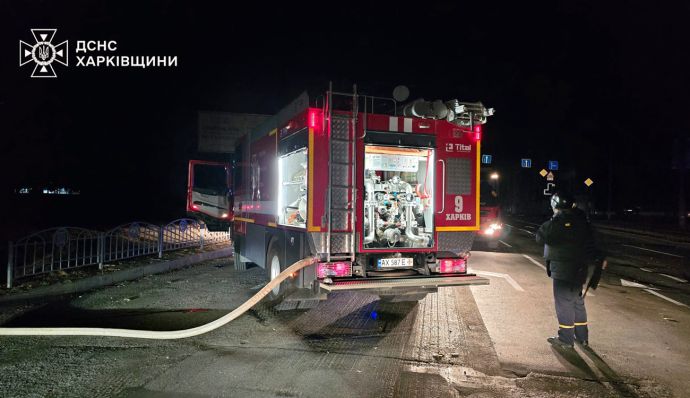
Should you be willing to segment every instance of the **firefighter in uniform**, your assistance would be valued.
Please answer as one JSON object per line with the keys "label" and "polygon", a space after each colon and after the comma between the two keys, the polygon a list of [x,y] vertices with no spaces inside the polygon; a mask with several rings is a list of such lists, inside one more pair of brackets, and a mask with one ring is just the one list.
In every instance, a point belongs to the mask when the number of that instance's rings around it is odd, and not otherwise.
{"label": "firefighter in uniform", "polygon": [[[566,348],[572,348],[575,341],[588,346],[588,334],[587,317],[583,294],[583,286],[588,278],[588,268],[592,263],[596,275],[601,275],[601,269],[606,268],[606,263],[595,246],[591,229],[585,213],[574,207],[573,198],[565,192],[559,192],[551,196],[551,204],[554,214],[552,218],[541,225],[536,234],[536,239],[539,244],[544,244],[544,255],[547,266],[547,275],[553,279],[553,290],[556,312],[559,325],[558,335],[547,339],[549,343]],[[599,278],[590,278],[589,287],[595,288]]]}

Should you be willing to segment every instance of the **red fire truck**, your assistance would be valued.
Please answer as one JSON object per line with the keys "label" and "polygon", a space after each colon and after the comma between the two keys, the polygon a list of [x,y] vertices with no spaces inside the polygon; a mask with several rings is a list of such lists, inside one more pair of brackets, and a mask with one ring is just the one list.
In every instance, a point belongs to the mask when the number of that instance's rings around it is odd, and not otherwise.
{"label": "red fire truck", "polygon": [[480,227],[477,237],[479,241],[485,242],[489,248],[494,249],[498,248],[498,240],[502,238],[503,232],[503,226],[501,218],[500,201],[498,190],[498,172],[490,168],[486,168],[481,170],[480,185]]}
{"label": "red fire truck", "polygon": [[387,299],[414,300],[442,286],[486,284],[487,280],[467,272],[469,251],[479,225],[479,173],[480,147],[484,124],[493,111],[478,103],[448,102],[419,100],[403,105],[394,100],[357,94],[356,85],[351,93],[334,92],[331,88],[317,97],[304,93],[277,114],[242,138],[235,151],[233,235],[236,267],[243,270],[249,262],[264,268],[271,280],[289,265],[303,258],[317,256],[319,261],[295,274],[270,293],[276,299],[295,288],[322,296],[332,292],[347,290],[367,291]]}

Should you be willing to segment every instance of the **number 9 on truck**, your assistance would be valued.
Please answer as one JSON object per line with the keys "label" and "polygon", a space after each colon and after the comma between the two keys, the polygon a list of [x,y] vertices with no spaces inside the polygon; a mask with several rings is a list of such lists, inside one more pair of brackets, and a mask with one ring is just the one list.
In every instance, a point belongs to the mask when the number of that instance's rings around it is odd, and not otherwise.
{"label": "number 9 on truck", "polygon": [[456,196],[454,201],[455,205],[455,212],[458,213],[462,213],[463,209],[463,200],[462,196],[458,196],[460,195]]}

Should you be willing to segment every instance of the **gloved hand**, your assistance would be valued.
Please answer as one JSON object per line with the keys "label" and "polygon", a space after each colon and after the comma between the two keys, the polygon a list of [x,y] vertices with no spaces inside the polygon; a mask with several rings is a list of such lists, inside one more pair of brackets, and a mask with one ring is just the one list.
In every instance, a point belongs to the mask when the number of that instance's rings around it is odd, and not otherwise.
{"label": "gloved hand", "polygon": [[605,259],[600,262],[594,265],[594,270],[591,278],[588,284],[588,288],[595,290],[598,286],[599,282],[600,282],[603,270],[607,268],[607,260]]}

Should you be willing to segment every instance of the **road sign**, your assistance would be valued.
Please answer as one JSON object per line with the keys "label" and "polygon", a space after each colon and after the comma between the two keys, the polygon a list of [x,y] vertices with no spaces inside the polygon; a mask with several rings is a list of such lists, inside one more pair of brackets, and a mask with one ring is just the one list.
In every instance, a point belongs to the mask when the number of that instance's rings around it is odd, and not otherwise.
{"label": "road sign", "polygon": [[547,183],[546,188],[543,192],[544,195],[546,196],[550,196],[554,194],[554,189],[555,191],[556,184],[552,183],[548,182],[550,183]]}
{"label": "road sign", "polygon": [[531,168],[531,163],[532,165],[531,159],[527,158],[523,159],[521,159],[521,167],[524,168]]}
{"label": "road sign", "polygon": [[492,155],[483,154],[481,158],[481,163],[484,164],[491,164],[492,162]]}
{"label": "road sign", "polygon": [[546,180],[549,181],[554,181],[554,178],[555,176],[553,172],[548,172],[547,177],[546,175]]}
{"label": "road sign", "polygon": [[557,171],[559,169],[559,165],[558,161],[553,160],[549,160],[548,165],[548,169],[553,171]]}
{"label": "road sign", "polygon": [[549,173],[544,169],[543,169],[538,173],[543,177],[547,177],[545,176]]}
{"label": "road sign", "polygon": [[584,181],[584,184],[589,187],[590,186],[595,182],[592,179],[588,178]]}

